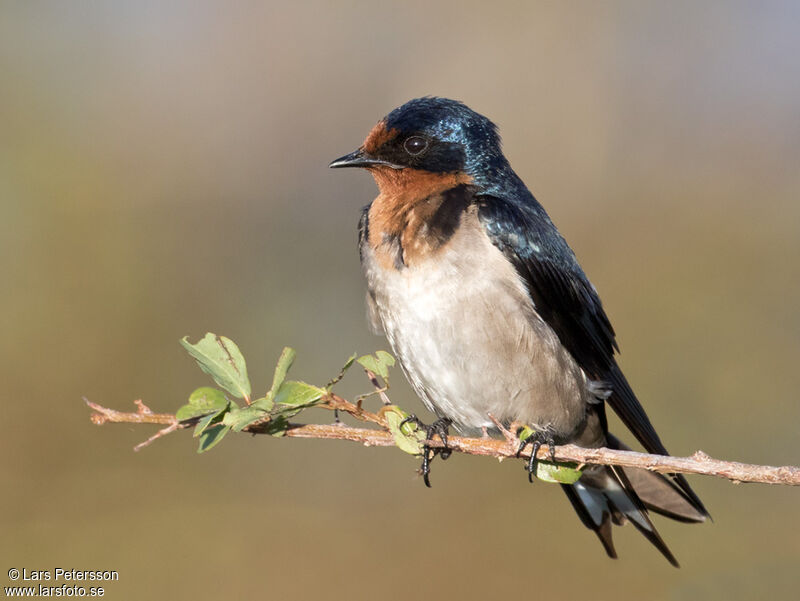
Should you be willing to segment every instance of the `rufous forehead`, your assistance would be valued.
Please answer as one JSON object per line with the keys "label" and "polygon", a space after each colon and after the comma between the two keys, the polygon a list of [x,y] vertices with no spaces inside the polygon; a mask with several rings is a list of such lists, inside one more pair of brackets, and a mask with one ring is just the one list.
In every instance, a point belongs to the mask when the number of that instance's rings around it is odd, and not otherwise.
{"label": "rufous forehead", "polygon": [[363,145],[364,149],[367,153],[374,153],[383,145],[397,136],[399,132],[398,130],[394,128],[387,130],[385,120],[382,120],[375,125],[366,138]]}

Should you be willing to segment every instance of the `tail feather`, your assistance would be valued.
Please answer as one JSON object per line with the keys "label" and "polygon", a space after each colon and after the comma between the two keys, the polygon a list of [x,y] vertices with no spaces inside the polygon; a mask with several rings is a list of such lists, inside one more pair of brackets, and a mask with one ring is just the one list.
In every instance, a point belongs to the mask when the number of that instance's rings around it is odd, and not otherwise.
{"label": "tail feather", "polygon": [[584,525],[595,532],[610,558],[617,558],[612,536],[612,524],[622,525],[628,520],[659,550],[672,565],[679,568],[679,564],[659,534],[649,517],[647,509],[634,490],[628,478],[620,468],[601,466],[586,468],[581,479],[573,485],[561,485]]}
{"label": "tail feather", "polygon": [[642,469],[625,468],[624,471],[637,494],[646,507],[650,510],[675,520],[688,523],[701,523],[707,519],[708,514],[700,512],[682,493],[680,489],[670,480],[661,474]]}
{"label": "tail feather", "polygon": [[[644,469],[624,468],[625,474],[639,497],[647,508],[669,518],[684,522],[697,523],[705,521],[709,514],[696,495],[689,496],[686,491],[689,485],[683,486],[677,483],[670,477]],[[609,433],[607,437],[607,447],[626,451],[631,449]]]}
{"label": "tail feather", "polygon": [[582,500],[575,485],[561,484],[562,488],[566,494],[576,512],[585,526],[596,533],[607,554],[611,558],[616,559],[617,555],[614,547],[610,514],[603,514],[602,509],[599,513],[590,511],[589,507],[596,505],[594,502],[586,503]]}
{"label": "tail feather", "polygon": [[610,467],[610,471],[615,475],[615,481],[612,487],[611,499],[624,516],[655,546],[674,567],[680,567],[679,563],[663,540],[650,519],[646,506],[640,498],[624,470],[618,467]]}
{"label": "tail feather", "polygon": [[[678,521],[694,523],[703,522],[709,515],[692,490],[668,477],[642,469],[607,466],[588,466],[575,484],[561,486],[585,526],[595,532],[610,558],[617,558],[612,537],[612,525],[622,525],[629,521],[656,547],[673,566],[679,567],[678,562],[661,537],[650,519],[648,509]],[[618,449],[629,449],[612,435],[607,433],[607,447]]]}

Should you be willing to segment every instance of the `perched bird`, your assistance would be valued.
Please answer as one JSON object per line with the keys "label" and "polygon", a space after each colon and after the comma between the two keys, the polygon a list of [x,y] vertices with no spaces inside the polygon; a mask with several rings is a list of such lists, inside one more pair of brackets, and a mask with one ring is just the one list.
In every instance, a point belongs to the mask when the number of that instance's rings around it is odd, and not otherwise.
{"label": "perched bird", "polygon": [[[332,162],[329,167],[363,167],[373,175],[380,193],[362,212],[359,229],[360,255],[368,286],[368,314],[375,329],[385,334],[408,379],[423,402],[439,418],[427,433],[439,432],[445,444],[448,424],[463,432],[496,429],[490,415],[504,424],[526,424],[536,432],[522,444],[553,444],[573,443],[585,447],[629,448],[608,432],[605,408],[607,402],[648,452],[667,455],[665,448],[615,360],[616,337],[596,291],[580,267],[574,253],[503,154],[496,125],[459,101],[429,96],[412,100],[389,113],[373,128],[359,149]],[[574,485],[561,485],[583,523],[597,534],[609,557],[616,558],[611,529],[629,520],[675,567],[679,565],[650,520],[648,509],[683,522],[703,522],[709,514],[682,474],[665,476],[639,469],[589,465]],[[427,484],[428,451],[423,466]],[[527,469],[536,471],[533,457]]]}

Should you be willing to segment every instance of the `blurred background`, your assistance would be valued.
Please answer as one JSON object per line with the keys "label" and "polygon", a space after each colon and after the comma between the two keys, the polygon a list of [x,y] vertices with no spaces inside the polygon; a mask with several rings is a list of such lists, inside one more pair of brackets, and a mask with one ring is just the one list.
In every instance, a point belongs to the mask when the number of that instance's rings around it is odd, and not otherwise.
{"label": "blurred background", "polygon": [[[9,569],[115,569],[121,580],[106,587],[110,599],[269,599],[545,596],[563,599],[711,599],[794,598],[798,586],[800,490],[691,477],[716,521],[695,527],[658,519],[657,525],[684,567],[676,571],[630,527],[614,531],[620,560],[610,561],[555,485],[527,483],[521,462],[460,456],[434,464],[433,489],[425,490],[414,459],[395,449],[366,449],[350,443],[232,436],[210,454],[198,456],[189,432],[172,435],[135,454],[131,448],[154,432],[154,426],[92,425],[82,397],[127,411],[139,397],[157,411],[172,411],[207,380],[177,343],[182,335],[195,340],[209,330],[234,338],[246,356],[255,390],[265,390],[282,346],[298,349],[293,376],[324,384],[350,355],[388,347],[366,329],[355,233],[359,211],[376,193],[368,173],[327,170],[328,161],[356,148],[379,117],[410,98],[430,94],[458,98],[499,124],[507,155],[574,248],[601,296],[618,333],[624,368],[670,451],[679,455],[701,449],[716,457],[755,463],[798,465],[800,306],[800,7],[797,3],[487,2],[121,2],[5,2],[0,10],[0,338],[2,514],[1,581]],[[397,370],[390,396],[404,408],[423,411]],[[371,388],[354,369],[339,390],[350,398]],[[318,410],[305,415],[327,423],[331,415]]]}

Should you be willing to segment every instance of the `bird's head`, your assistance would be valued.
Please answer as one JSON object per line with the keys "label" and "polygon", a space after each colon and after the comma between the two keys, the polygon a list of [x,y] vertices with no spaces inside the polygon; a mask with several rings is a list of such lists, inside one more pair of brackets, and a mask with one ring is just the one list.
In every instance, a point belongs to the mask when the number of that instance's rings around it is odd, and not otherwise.
{"label": "bird's head", "polygon": [[371,171],[382,188],[386,181],[396,182],[400,174],[391,172],[422,172],[429,178],[455,176],[459,181],[485,185],[508,169],[508,164],[502,153],[496,127],[490,120],[457,101],[438,97],[425,97],[412,100],[392,111],[373,128],[359,149],[331,162],[330,168],[361,167]]}

